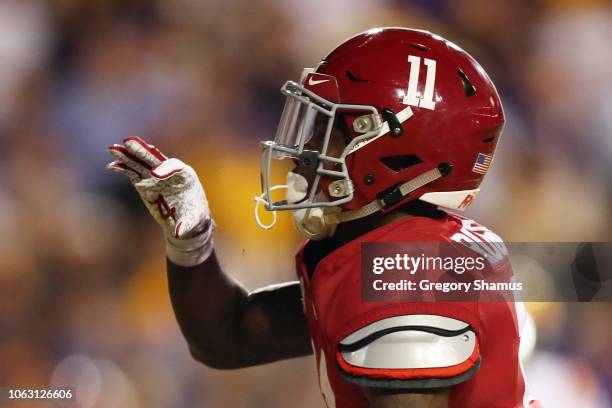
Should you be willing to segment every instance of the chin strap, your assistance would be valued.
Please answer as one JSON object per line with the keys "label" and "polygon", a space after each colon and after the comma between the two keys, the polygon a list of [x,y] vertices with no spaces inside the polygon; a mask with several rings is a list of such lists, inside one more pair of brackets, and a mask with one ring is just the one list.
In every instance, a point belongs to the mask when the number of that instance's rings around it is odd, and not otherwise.
{"label": "chin strap", "polygon": [[[266,204],[266,200],[264,198],[265,192],[260,195],[254,197],[255,204],[254,211],[254,215],[256,222],[260,228],[265,229],[263,230],[268,230],[272,229],[275,225],[277,221],[277,217],[276,210],[271,210],[272,214],[272,220],[268,225],[264,224],[259,215],[260,204]],[[286,189],[289,187],[286,185],[277,185],[270,188],[270,191],[273,191],[281,189]]]}
{"label": "chin strap", "polygon": [[324,215],[326,224],[337,224],[362,218],[375,213],[383,208],[393,206],[402,200],[413,191],[449,174],[452,167],[444,163],[437,167],[422,174],[404,183],[397,186],[379,198],[356,210],[329,214]]}

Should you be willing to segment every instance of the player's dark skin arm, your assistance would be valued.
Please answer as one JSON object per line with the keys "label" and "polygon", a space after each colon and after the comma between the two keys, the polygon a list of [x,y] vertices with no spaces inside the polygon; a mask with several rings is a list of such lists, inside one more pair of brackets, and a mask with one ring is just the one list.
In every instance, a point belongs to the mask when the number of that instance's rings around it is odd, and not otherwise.
{"label": "player's dark skin arm", "polygon": [[299,284],[296,282],[277,287],[249,292],[237,282],[224,273],[214,253],[210,258],[200,265],[192,267],[181,267],[168,261],[167,265],[170,295],[174,311],[181,330],[188,343],[191,354],[197,360],[211,367],[221,369],[236,369],[311,354],[310,338],[306,318],[303,312]]}
{"label": "player's dark skin arm", "polygon": [[[301,300],[301,293],[297,282],[273,288],[258,290],[250,293],[237,282],[224,273],[213,251],[210,258],[200,265],[193,267],[182,267],[167,261],[170,294],[172,303],[178,323],[188,343],[191,354],[197,360],[213,368],[224,369],[242,368],[290,358],[312,354],[309,331]],[[446,408],[448,404],[448,392],[444,390],[426,393],[415,393],[363,388],[371,408]],[[363,222],[353,223],[350,228],[340,228],[337,234],[344,240],[352,239],[356,235],[374,227]],[[387,222],[403,215],[397,214],[385,216]],[[378,225],[383,221],[371,216],[369,222]]]}
{"label": "player's dark skin arm", "polygon": [[365,388],[364,392],[369,402],[369,408],[447,408],[449,393],[446,389],[431,391],[415,392],[399,390],[389,390]]}
{"label": "player's dark skin arm", "polygon": [[[195,359],[213,368],[226,369],[242,368],[290,358],[312,354],[306,317],[303,312],[300,288],[297,282],[277,287],[250,292],[222,271],[214,251],[210,258],[200,265],[193,267],[181,267],[168,261],[167,266],[171,300],[178,323],[189,345],[190,352]],[[371,408],[448,408],[448,390],[443,390],[420,393],[407,391],[364,388],[363,390]],[[340,226],[335,234],[343,243],[376,227],[407,215],[399,212],[385,215],[376,215]]]}

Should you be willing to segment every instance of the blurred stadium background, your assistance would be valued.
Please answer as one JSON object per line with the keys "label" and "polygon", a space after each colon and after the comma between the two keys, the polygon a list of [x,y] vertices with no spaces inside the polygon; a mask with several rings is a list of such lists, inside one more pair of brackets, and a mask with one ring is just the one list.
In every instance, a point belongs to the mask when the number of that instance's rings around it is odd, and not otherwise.
{"label": "blurred stadium background", "polygon": [[[286,79],[297,79],[302,67],[315,65],[333,47],[352,34],[377,26],[405,26],[427,29],[450,38],[475,56],[490,74],[503,96],[508,122],[495,163],[470,214],[509,241],[609,241],[612,229],[612,6],[610,1],[534,0],[434,0],[406,1],[342,0],[328,1],[267,0],[255,2],[243,0],[60,0],[54,1],[0,0],[0,322],[0,386],[77,385],[80,407],[321,407],[314,366],[309,358],[231,372],[214,371],[192,361],[175,322],[167,295],[163,243],[157,226],[152,222],[125,179],[104,172],[107,146],[135,133],[196,167],[205,185],[218,227],[216,245],[226,268],[250,288],[293,278],[292,252],[298,240],[286,215],[281,214],[279,227],[266,234],[253,223],[253,196],[259,192],[259,140],[272,138],[284,102],[278,90]],[[611,407],[612,388],[612,304],[537,303],[529,305],[538,325],[537,349],[526,365],[534,394],[548,407]]]}

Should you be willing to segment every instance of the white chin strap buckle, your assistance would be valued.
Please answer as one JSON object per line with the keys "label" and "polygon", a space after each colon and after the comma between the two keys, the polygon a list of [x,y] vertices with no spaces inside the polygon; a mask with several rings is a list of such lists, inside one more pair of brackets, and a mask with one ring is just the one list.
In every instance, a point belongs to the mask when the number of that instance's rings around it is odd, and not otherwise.
{"label": "white chin strap buckle", "polygon": [[[286,199],[287,203],[296,203],[302,200],[306,197],[308,189],[308,183],[305,177],[299,174],[291,172],[287,172],[287,183],[284,185],[278,185],[270,187],[270,192],[282,189],[286,189]],[[269,230],[273,228],[277,220],[276,210],[270,210],[272,213],[272,219],[271,223],[267,225],[262,222],[259,216],[259,212],[260,204],[270,204],[264,199],[265,191],[260,195],[254,197],[255,205],[254,214],[257,225],[265,230]]]}
{"label": "white chin strap buckle", "polygon": [[[268,230],[272,229],[275,225],[277,221],[277,217],[276,210],[269,210],[272,214],[272,220],[270,224],[265,225],[261,219],[260,220],[259,214],[260,204],[268,204],[264,198],[265,192],[260,195],[254,197],[255,205],[254,210],[254,214],[255,220],[258,226],[264,230]],[[277,185],[270,188],[271,192],[272,191],[280,189],[285,189],[288,187],[285,185]]]}

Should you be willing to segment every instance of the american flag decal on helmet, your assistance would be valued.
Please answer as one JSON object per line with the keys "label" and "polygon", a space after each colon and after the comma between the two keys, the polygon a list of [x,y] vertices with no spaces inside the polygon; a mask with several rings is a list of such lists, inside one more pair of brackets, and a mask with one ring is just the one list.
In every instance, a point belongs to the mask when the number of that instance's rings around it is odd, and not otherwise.
{"label": "american flag decal on helmet", "polygon": [[480,174],[486,174],[489,168],[490,164],[492,160],[492,156],[481,153],[479,153],[472,169],[473,172]]}

